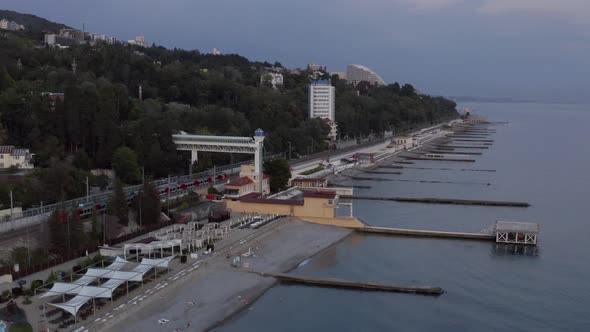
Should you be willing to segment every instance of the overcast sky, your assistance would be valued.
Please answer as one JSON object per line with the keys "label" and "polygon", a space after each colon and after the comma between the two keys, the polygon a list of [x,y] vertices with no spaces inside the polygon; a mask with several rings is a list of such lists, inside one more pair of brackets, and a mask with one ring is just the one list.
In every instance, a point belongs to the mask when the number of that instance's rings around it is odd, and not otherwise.
{"label": "overcast sky", "polygon": [[121,39],[130,39],[139,34],[145,35],[147,42],[165,46],[210,52],[215,47],[226,53],[238,53],[254,60],[278,61],[289,67],[303,67],[308,63],[326,64],[329,71],[343,71],[348,63],[364,64],[375,70],[388,82],[411,83],[425,93],[450,96],[477,96],[576,102],[585,101],[590,85],[590,0],[159,0],[2,0],[0,8],[31,13],[78,28],[85,22],[87,31],[109,34]]}

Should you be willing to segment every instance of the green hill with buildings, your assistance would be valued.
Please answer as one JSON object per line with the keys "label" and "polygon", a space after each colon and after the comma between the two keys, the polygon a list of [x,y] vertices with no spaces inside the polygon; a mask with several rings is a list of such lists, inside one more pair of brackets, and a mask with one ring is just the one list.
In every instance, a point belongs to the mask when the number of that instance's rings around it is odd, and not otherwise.
{"label": "green hill with buildings", "polygon": [[[128,147],[124,154],[144,167],[146,176],[159,177],[187,171],[191,156],[177,153],[170,134],[182,130],[190,133],[243,136],[251,135],[257,127],[267,132],[266,154],[285,152],[290,142],[294,156],[328,148],[325,138],[330,129],[321,119],[310,119],[308,115],[308,87],[311,76],[331,79],[336,92],[335,115],[341,137],[376,137],[387,131],[398,131],[435,123],[458,116],[454,101],[418,93],[410,84],[378,86],[362,82],[354,86],[323,71],[291,70],[283,67],[280,63],[254,62],[236,54],[219,55],[205,54],[195,50],[169,49],[154,45],[146,47],[104,39],[104,35],[70,33],[68,38],[80,38],[70,46],[46,45],[40,31],[48,31],[54,34],[67,27],[32,15],[0,11],[0,18],[5,17],[25,26],[25,31],[0,31],[0,144],[29,148],[35,155],[36,171],[27,185],[38,188],[20,189],[19,202],[54,201],[84,194],[84,185],[75,179],[92,168],[112,168],[119,148]],[[230,156],[202,154],[198,168],[229,161]],[[273,88],[265,78],[268,72],[281,73],[284,83]],[[53,184],[47,173],[53,171],[63,180]],[[46,186],[57,185],[58,190]]]}

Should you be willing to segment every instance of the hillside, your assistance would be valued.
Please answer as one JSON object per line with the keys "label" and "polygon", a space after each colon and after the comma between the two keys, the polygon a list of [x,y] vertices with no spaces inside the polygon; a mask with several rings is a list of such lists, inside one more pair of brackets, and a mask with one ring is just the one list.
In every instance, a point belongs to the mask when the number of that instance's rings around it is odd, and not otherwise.
{"label": "hillside", "polygon": [[[124,152],[125,159],[138,160],[126,182],[137,182],[137,165],[144,166],[146,176],[160,177],[188,171],[190,155],[176,151],[170,135],[180,130],[192,133],[227,135],[251,135],[257,127],[268,133],[265,143],[266,154],[285,152],[291,142],[293,156],[326,149],[325,137],[329,129],[321,120],[308,118],[308,72],[294,73],[284,72],[284,86],[275,90],[260,83],[260,77],[269,63],[252,62],[239,55],[207,55],[198,51],[170,50],[160,47],[143,48],[120,44],[83,45],[66,49],[53,49],[42,46],[41,39],[17,33],[5,33],[0,35],[0,142],[29,148],[36,154],[36,165],[49,169],[40,170],[28,185],[37,187],[22,190],[20,202],[52,201],[83,194],[84,188],[79,179],[90,168],[110,168],[119,165],[113,155],[124,146],[133,150]],[[365,137],[391,130],[398,131],[438,122],[456,117],[455,103],[447,99],[418,94],[411,85],[392,84],[381,88],[362,83],[356,88],[334,77],[332,81],[336,89],[336,118],[342,137]],[[231,160],[229,155],[202,153],[194,171]],[[65,93],[65,99],[50,101],[45,92]],[[142,100],[138,99],[140,85],[142,89]]]}
{"label": "hillside", "polygon": [[17,22],[17,23],[25,26],[28,31],[37,32],[56,32],[63,28],[69,28],[66,25],[49,21],[43,18],[30,14],[24,14],[13,11],[7,10],[0,10],[0,19],[5,19]]}

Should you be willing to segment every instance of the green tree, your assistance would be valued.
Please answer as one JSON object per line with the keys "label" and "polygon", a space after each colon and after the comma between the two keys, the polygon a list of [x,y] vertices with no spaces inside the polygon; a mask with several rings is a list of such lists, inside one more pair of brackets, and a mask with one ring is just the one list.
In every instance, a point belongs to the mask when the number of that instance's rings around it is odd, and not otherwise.
{"label": "green tree", "polygon": [[92,211],[91,220],[91,234],[94,240],[100,240],[101,236],[99,227],[98,222],[98,213],[95,207]]}
{"label": "green tree", "polygon": [[5,67],[0,67],[0,93],[5,90],[15,85],[15,81],[14,80],[7,72]]}
{"label": "green tree", "polygon": [[264,173],[270,176],[270,192],[275,193],[284,190],[287,186],[288,182],[291,177],[291,173],[289,163],[284,159],[274,159],[273,161],[264,161]]}
{"label": "green tree", "polygon": [[135,152],[127,147],[124,146],[117,149],[114,154],[113,159],[113,168],[116,172],[116,176],[122,181],[129,184],[137,183],[140,179],[140,169],[138,165],[137,156]]}
{"label": "green tree", "polygon": [[120,224],[125,226],[128,225],[129,220],[128,217],[128,205],[126,196],[123,189],[123,185],[120,180],[116,180],[115,183],[113,193],[109,202],[108,207],[108,213],[113,216],[115,216]]}
{"label": "green tree", "polygon": [[49,239],[51,247],[55,250],[62,253],[70,253],[74,250],[81,249],[87,247],[87,244],[81,221],[77,215],[76,211],[71,211],[69,212],[62,209],[58,209],[52,213],[48,222],[49,226]]}
{"label": "green tree", "polygon": [[150,182],[146,181],[142,187],[142,189],[138,196],[134,199],[133,206],[136,212],[136,220],[139,225],[141,219],[141,225],[148,225],[158,223],[160,219],[161,212],[161,200],[160,195],[156,187]]}

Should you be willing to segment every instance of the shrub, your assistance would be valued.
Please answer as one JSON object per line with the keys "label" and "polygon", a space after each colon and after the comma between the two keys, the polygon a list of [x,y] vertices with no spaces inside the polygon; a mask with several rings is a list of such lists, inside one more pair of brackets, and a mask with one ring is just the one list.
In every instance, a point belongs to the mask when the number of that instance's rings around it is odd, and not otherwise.
{"label": "shrub", "polygon": [[43,280],[36,279],[38,280],[33,280],[31,283],[30,289],[33,295],[34,295],[35,289],[36,289],[44,284]]}
{"label": "shrub", "polygon": [[23,295],[23,289],[19,287],[16,287],[12,288],[12,293],[15,299],[16,298],[20,296]]}
{"label": "shrub", "polygon": [[33,332],[33,329],[31,325],[27,322],[18,322],[10,325],[10,332]]}

